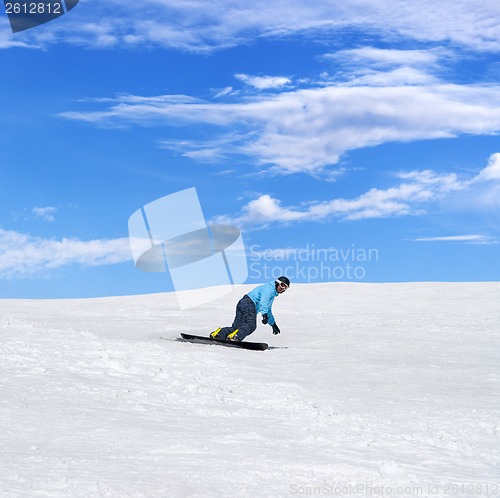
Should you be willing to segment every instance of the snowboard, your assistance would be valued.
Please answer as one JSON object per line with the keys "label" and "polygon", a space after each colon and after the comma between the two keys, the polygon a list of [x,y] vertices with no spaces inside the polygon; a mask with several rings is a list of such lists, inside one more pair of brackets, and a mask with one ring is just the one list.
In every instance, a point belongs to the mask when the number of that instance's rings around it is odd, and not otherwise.
{"label": "snowboard", "polygon": [[181,337],[186,341],[194,343],[204,344],[221,345],[229,347],[233,347],[242,349],[262,351],[268,349],[268,344],[264,343],[253,342],[237,341],[233,341],[218,339],[214,339],[209,337],[199,336],[181,333]]}

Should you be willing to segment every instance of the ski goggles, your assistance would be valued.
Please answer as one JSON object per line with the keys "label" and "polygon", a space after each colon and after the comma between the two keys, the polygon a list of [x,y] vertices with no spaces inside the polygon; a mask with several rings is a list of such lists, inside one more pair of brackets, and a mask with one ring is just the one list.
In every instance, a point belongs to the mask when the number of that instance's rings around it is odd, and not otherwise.
{"label": "ski goggles", "polygon": [[277,280],[276,283],[278,286],[284,290],[286,290],[290,287],[287,284],[281,281]]}

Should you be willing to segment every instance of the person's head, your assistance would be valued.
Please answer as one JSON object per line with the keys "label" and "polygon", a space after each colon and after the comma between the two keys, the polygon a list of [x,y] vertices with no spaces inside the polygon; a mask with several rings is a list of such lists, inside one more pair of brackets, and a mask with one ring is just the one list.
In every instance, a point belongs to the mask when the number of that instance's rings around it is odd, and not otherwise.
{"label": "person's head", "polygon": [[280,294],[284,292],[290,287],[290,283],[289,279],[285,276],[282,276],[275,280],[275,283],[276,291]]}

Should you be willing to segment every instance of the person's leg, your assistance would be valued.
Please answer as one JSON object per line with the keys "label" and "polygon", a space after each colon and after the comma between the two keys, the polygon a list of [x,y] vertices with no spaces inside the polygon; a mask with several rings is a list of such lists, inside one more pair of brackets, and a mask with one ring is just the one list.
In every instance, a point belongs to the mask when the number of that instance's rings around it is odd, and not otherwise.
{"label": "person's leg", "polygon": [[[237,327],[233,327],[233,332],[228,334],[229,338],[238,340],[242,340],[249,335],[254,332],[257,326],[256,318],[256,310],[255,305],[251,299],[246,295],[239,301],[237,309],[239,308],[238,323]],[[236,331],[235,336],[231,337],[231,335]]]}
{"label": "person's leg", "polygon": [[[215,335],[211,334],[211,337],[225,340],[231,334],[237,330],[244,319],[244,312],[241,303],[249,296],[244,296],[238,303],[236,307],[236,313],[233,322],[232,326],[228,327],[224,327],[219,330]],[[252,299],[248,298],[250,301]]]}

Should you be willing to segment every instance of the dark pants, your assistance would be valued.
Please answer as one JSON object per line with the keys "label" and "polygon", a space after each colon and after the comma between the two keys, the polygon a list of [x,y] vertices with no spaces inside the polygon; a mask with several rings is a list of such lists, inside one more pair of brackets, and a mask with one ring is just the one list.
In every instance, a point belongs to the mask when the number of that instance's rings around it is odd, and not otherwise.
{"label": "dark pants", "polygon": [[236,309],[236,315],[231,327],[226,327],[222,328],[218,335],[218,338],[224,339],[231,333],[238,329],[237,336],[236,334],[237,339],[242,340],[247,336],[254,332],[257,326],[256,319],[257,319],[256,312],[256,308],[254,303],[248,295],[245,295],[238,303]]}

